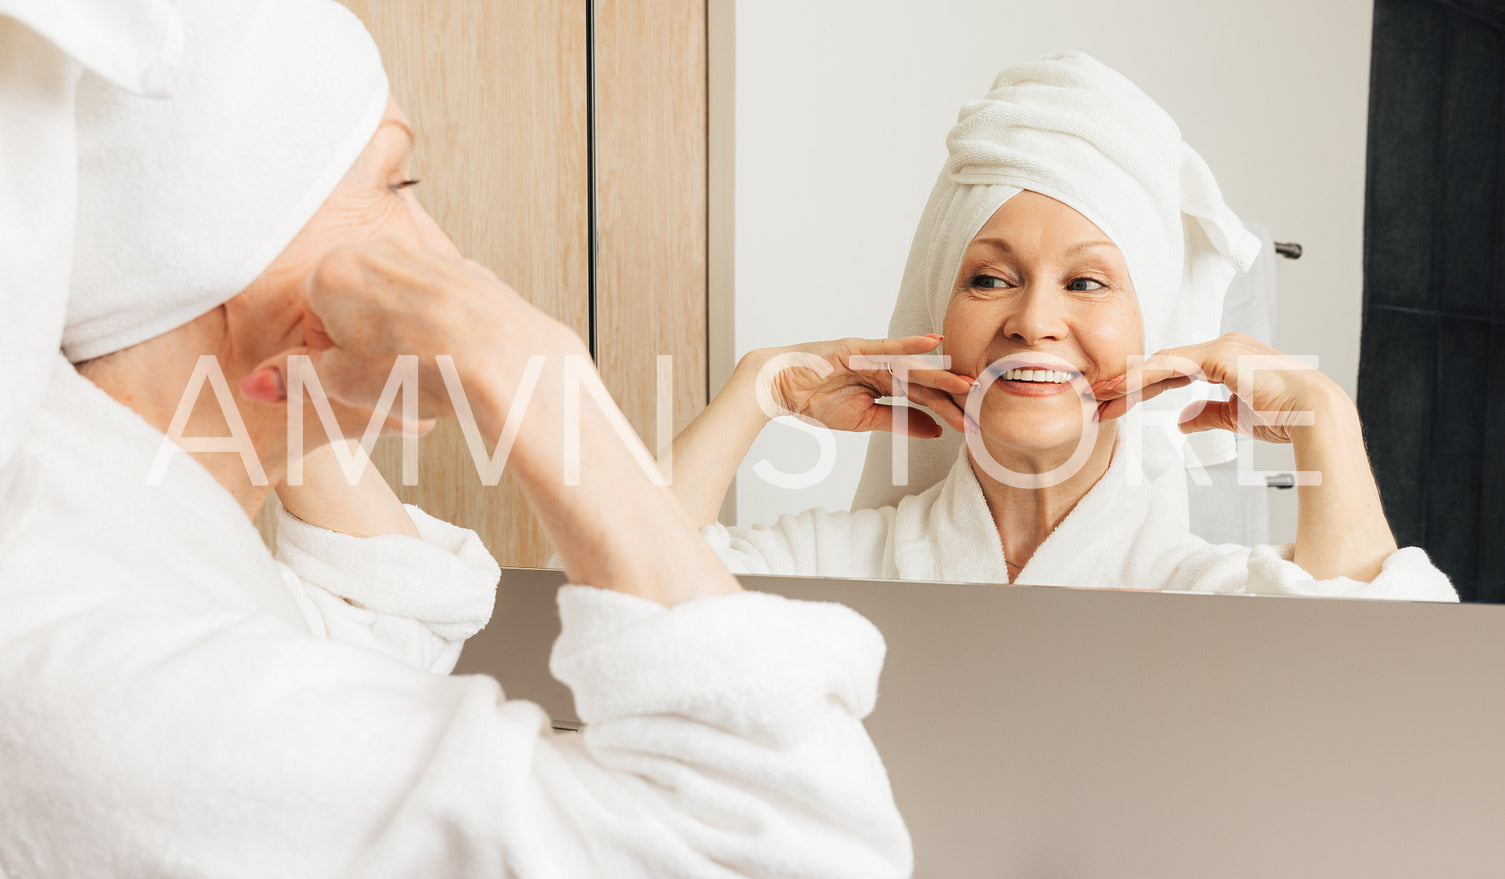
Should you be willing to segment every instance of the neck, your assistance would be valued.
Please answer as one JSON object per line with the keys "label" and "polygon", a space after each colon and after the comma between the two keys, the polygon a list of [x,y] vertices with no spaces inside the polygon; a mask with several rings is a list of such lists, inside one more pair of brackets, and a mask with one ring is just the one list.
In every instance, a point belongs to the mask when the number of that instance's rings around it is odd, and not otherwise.
{"label": "neck", "polygon": [[[187,421],[174,438],[247,436],[268,484],[256,485],[246,459],[236,452],[188,451],[189,455],[202,465],[236,500],[249,517],[254,517],[275,485],[286,476],[286,420],[272,408],[240,400],[235,390],[248,369],[238,368],[235,356],[223,350],[222,322],[215,311],[187,325],[127,349],[78,365],[79,373],[166,435],[181,405],[191,405]],[[201,354],[215,354],[232,394],[224,403],[240,414],[244,430],[234,431],[210,381],[202,382],[192,403],[185,403],[185,391]]]}
{"label": "neck", "polygon": [[[1034,555],[1037,549],[1108,470],[1116,440],[1116,430],[1102,430],[1081,467],[1057,484],[1038,487],[1023,487],[1006,483],[994,477],[969,453],[970,464],[978,480],[999,535],[1012,580]],[[1072,450],[1022,454],[989,447],[994,460],[1018,474],[1045,474],[1069,461]]]}

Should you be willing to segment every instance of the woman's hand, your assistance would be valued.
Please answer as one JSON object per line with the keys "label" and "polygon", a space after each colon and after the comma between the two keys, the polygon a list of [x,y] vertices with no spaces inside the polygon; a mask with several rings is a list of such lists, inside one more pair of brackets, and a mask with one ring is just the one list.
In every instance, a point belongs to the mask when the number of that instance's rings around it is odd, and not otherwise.
{"label": "woman's hand", "polygon": [[1336,383],[1305,362],[1282,353],[1241,333],[1230,333],[1203,344],[1161,350],[1118,377],[1093,386],[1099,403],[1098,418],[1104,421],[1120,417],[1138,403],[1199,380],[1227,387],[1233,396],[1229,400],[1194,403],[1182,413],[1181,428],[1186,433],[1217,429],[1242,433],[1267,442],[1292,443],[1300,430],[1325,416],[1334,418],[1335,411],[1355,407]]}
{"label": "woman's hand", "polygon": [[375,407],[399,355],[418,355],[419,417],[427,419],[456,414],[439,357],[449,357],[467,393],[495,397],[490,402],[505,412],[530,356],[588,355],[586,346],[573,331],[531,305],[482,265],[394,238],[384,238],[335,248],[322,258],[307,281],[307,346],[269,359],[242,381],[241,392],[249,399],[276,402],[285,396],[288,355],[308,355],[323,388],[333,400],[353,406]]}
{"label": "woman's hand", "polygon": [[[765,405],[813,420],[828,428],[845,431],[900,431],[900,406],[878,403],[878,397],[903,397],[928,409],[956,430],[964,431],[964,414],[952,397],[969,393],[975,379],[930,365],[916,356],[935,350],[944,337],[931,334],[891,339],[845,339],[751,352],[745,365],[755,367],[766,392]],[[905,433],[918,438],[936,438],[943,430],[927,412],[910,409],[903,417]]]}
{"label": "woman's hand", "polygon": [[[421,418],[470,412],[485,444],[508,443],[507,430],[517,430],[507,463],[553,542],[572,582],[617,590],[670,605],[699,596],[738,592],[740,587],[690,524],[670,493],[652,482],[639,463],[648,456],[614,405],[581,405],[571,438],[564,434],[569,380],[600,384],[584,344],[573,331],[534,308],[482,265],[392,238],[335,248],[321,262],[308,280],[309,344],[302,352],[286,352],[265,362],[240,383],[245,397],[271,403],[284,401],[289,354],[306,353],[330,397],[352,406],[377,407],[399,356],[417,356]],[[532,390],[523,419],[511,417],[524,384]],[[578,472],[566,473],[566,448],[577,452]],[[462,407],[450,387],[456,378],[467,402]]]}
{"label": "woman's hand", "polygon": [[1298,516],[1293,561],[1318,580],[1341,576],[1370,583],[1397,547],[1385,516],[1367,457],[1356,407],[1340,387],[1313,367],[1235,332],[1207,343],[1159,352],[1118,378],[1096,385],[1100,420],[1120,417],[1135,403],[1199,379],[1223,385],[1235,395],[1230,400],[1191,405],[1182,415],[1183,432],[1217,429],[1238,431],[1266,441],[1292,443],[1298,472]]}
{"label": "woman's hand", "polygon": [[943,338],[935,334],[891,339],[847,339],[751,351],[738,364],[725,387],[674,441],[674,492],[693,523],[703,526],[714,522],[740,463],[770,418],[787,413],[813,420],[828,428],[847,431],[899,430],[918,439],[936,437],[943,430],[933,417],[922,410],[877,402],[880,397],[901,397],[924,406],[958,431],[964,430],[964,414],[952,397],[970,392],[975,380],[928,364],[917,356],[934,350]]}

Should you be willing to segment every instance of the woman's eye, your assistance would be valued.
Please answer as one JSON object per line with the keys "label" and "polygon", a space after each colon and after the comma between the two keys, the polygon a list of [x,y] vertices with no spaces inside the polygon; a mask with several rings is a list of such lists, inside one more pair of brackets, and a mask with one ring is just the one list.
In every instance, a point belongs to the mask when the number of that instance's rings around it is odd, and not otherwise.
{"label": "woman's eye", "polygon": [[391,186],[390,189],[395,193],[399,192],[407,188],[418,184],[421,181],[418,179],[407,179]]}
{"label": "woman's eye", "polygon": [[1008,283],[1003,279],[992,276],[982,275],[977,275],[972,281],[972,286],[976,288],[985,289],[1004,289],[1008,287]]}
{"label": "woman's eye", "polygon": [[1093,279],[1084,277],[1075,279],[1068,283],[1067,289],[1074,292],[1093,292],[1101,289],[1105,289],[1106,285]]}

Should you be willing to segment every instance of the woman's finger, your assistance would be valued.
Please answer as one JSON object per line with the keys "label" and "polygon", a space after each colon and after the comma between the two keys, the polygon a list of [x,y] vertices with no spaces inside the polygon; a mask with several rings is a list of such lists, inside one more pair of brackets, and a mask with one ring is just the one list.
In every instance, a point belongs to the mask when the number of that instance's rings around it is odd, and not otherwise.
{"label": "woman's finger", "polygon": [[962,408],[947,394],[937,390],[922,387],[912,389],[908,400],[922,404],[948,425],[959,432],[965,432],[965,418]]}
{"label": "woman's finger", "polygon": [[[941,426],[928,414],[917,407],[875,403],[872,407],[863,429],[868,431],[883,430],[892,433],[901,433],[900,420],[904,422],[902,432],[912,438],[925,439],[939,437],[943,432]],[[901,417],[898,411],[907,410]]]}
{"label": "woman's finger", "polygon": [[[853,370],[866,373],[887,373],[896,380],[894,384],[896,394],[902,394],[906,388],[912,385],[920,385],[937,389],[950,394],[964,394],[970,391],[975,379],[940,367],[918,356],[919,352],[912,352],[905,354],[883,353],[877,354],[865,353],[851,358],[849,362]],[[941,337],[925,337],[921,336],[897,340],[877,340],[903,343],[912,340],[926,340],[927,350],[933,349]]]}
{"label": "woman's finger", "polygon": [[834,343],[819,343],[823,344],[835,344],[845,349],[849,356],[864,356],[874,358],[893,358],[927,353],[934,350],[944,339],[944,335],[932,333],[920,335],[874,339],[856,338],[841,339]]}
{"label": "woman's finger", "polygon": [[1153,386],[1176,378],[1207,380],[1203,360],[1187,355],[1195,349],[1176,349],[1174,353],[1170,351],[1157,353],[1118,377],[1094,388],[1094,394],[1100,400],[1113,400],[1133,394],[1149,391]]}
{"label": "woman's finger", "polygon": [[1104,421],[1120,417],[1132,408],[1165,392],[1190,385],[1194,379],[1190,377],[1179,375],[1174,375],[1142,389],[1138,393],[1130,395],[1113,395],[1105,397],[1100,391],[1097,396],[1101,402],[1098,408],[1098,419]]}
{"label": "woman's finger", "polygon": [[1187,406],[1178,417],[1178,423],[1181,431],[1187,434],[1211,430],[1223,430],[1239,433],[1239,427],[1237,419],[1238,400],[1234,398],[1226,401],[1213,400],[1197,401]]}
{"label": "woman's finger", "polygon": [[913,384],[935,389],[947,394],[966,394],[970,392],[976,380],[972,377],[922,363],[918,369],[911,366],[903,377],[907,381]]}

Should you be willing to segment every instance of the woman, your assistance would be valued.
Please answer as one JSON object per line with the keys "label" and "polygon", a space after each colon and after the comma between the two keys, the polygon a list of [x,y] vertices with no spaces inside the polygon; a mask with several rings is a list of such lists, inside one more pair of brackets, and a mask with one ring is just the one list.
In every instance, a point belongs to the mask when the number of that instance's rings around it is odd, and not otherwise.
{"label": "woman", "polygon": [[[915,235],[889,340],[840,340],[749,353],[725,389],[675,443],[676,494],[731,568],[755,572],[1056,585],[1457,600],[1449,583],[1419,548],[1396,549],[1368,467],[1355,407],[1335,383],[1305,364],[1236,334],[1213,339],[1229,279],[1249,265],[1259,245],[1225,205],[1210,173],[1162,109],[1120,75],[1087,56],[1072,52],[1003,71],[986,97],[965,106],[947,141],[951,154]],[[1187,407],[1179,431],[1238,430],[1265,441],[1293,443],[1298,470],[1321,473],[1321,484],[1301,484],[1297,541],[1288,547],[1212,546],[1185,529],[1185,441],[1154,426],[1142,410],[1164,406],[1194,379],[1227,387],[1234,400]],[[915,437],[921,490],[892,488],[880,433],[852,513],[806,511],[769,527],[724,528],[713,521],[741,457],[770,414],[793,413],[835,429],[892,432]],[[935,416],[878,403],[885,396],[906,396]],[[949,365],[918,359],[943,350]]]}
{"label": "woman", "polygon": [[[412,196],[410,128],[392,101],[374,44],[349,12],[328,0],[183,0],[184,86],[165,102],[130,97],[95,79],[80,85],[80,242],[62,348],[43,407],[0,481],[0,868],[6,876],[908,876],[908,840],[861,719],[871,708],[884,645],[875,629],[846,609],[741,592],[664,490],[654,487],[597,409],[582,412],[580,485],[561,485],[562,357],[586,355],[580,340],[456,251]],[[497,569],[473,534],[403,508],[371,473],[355,490],[341,484],[332,451],[311,452],[305,485],[287,484],[289,355],[311,356],[345,433],[365,428],[398,355],[419,355],[420,418],[451,414],[437,355],[451,357],[482,433],[498,437],[528,357],[545,353],[548,364],[509,463],[578,585],[560,591],[562,634],[551,661],[589,725],[581,736],[555,736],[537,706],[506,700],[492,678],[448,676],[462,641],[489,618]],[[274,561],[249,519],[276,484],[288,508]],[[310,408],[307,445],[329,440]]]}

